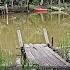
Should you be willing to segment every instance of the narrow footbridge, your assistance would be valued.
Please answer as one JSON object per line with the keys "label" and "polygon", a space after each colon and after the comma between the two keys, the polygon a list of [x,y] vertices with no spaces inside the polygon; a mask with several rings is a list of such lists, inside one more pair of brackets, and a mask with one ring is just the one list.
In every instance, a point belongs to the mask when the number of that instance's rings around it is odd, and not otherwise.
{"label": "narrow footbridge", "polygon": [[56,53],[50,48],[45,44],[28,44],[30,45],[26,44],[24,46],[25,48],[26,56],[29,61],[40,65],[41,66],[45,66],[47,68],[65,68],[70,67],[70,64],[63,59]]}
{"label": "narrow footbridge", "polygon": [[[53,70],[53,68],[58,69],[58,70],[70,70],[70,63],[67,62],[56,53],[54,52],[53,49],[49,48],[46,44],[32,44],[31,42],[30,44],[23,44],[22,37],[21,37],[21,33],[20,30],[17,30],[17,35],[18,35],[19,45],[21,49],[23,47],[23,51],[20,51],[26,53],[26,57],[30,62],[34,64],[38,64],[39,66],[41,66],[41,67],[45,67],[45,68],[49,69],[49,68]],[[43,29],[44,32],[44,36],[46,36],[47,34],[45,33],[46,32],[46,29]],[[46,40],[46,43],[49,43],[49,41],[48,40]],[[49,37],[45,37],[45,39]],[[63,68],[61,69],[61,68]],[[47,41],[48,41],[48,42]],[[65,68],[65,69],[64,68]]]}

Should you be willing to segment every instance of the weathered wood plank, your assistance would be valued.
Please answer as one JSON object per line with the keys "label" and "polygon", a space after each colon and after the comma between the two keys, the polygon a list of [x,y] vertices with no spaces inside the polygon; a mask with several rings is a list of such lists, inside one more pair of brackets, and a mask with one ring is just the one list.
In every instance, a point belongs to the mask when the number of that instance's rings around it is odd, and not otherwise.
{"label": "weathered wood plank", "polygon": [[[31,44],[30,50],[32,54],[35,58],[38,65],[39,64],[41,66],[45,66],[46,65],[45,58],[43,61],[43,55],[41,58],[41,55],[38,50],[37,51],[34,47],[34,45],[32,46]],[[48,63],[47,66],[49,66]]]}
{"label": "weathered wood plank", "polygon": [[22,36],[21,35],[21,31],[19,30],[17,30],[18,39],[19,43],[19,46],[22,47],[23,45]]}
{"label": "weathered wood plank", "polygon": [[[42,61],[43,65],[46,66],[51,66],[51,64],[47,58],[46,59],[47,55],[46,57],[45,54],[39,47],[40,45],[39,44],[37,45],[38,44],[34,45],[34,47],[37,51],[39,56],[39,60]],[[49,63],[50,63],[50,64],[49,65]]]}
{"label": "weathered wood plank", "polygon": [[46,29],[47,28],[43,28],[44,36],[46,43],[46,44],[49,43],[48,33]]}
{"label": "weathered wood plank", "polygon": [[[43,55],[43,59],[45,59],[46,64],[50,65],[51,66],[57,66],[57,64],[52,60],[54,59],[51,59],[50,55],[46,54],[42,49],[40,46],[43,46],[41,45],[36,46],[38,45],[33,46],[38,50],[41,55],[39,56],[42,57]],[[48,62],[47,63],[47,61],[48,61]]]}
{"label": "weathered wood plank", "polygon": [[[21,34],[20,30],[17,30],[17,32],[19,44],[20,48],[19,46],[20,49],[23,45],[23,43]],[[19,57],[20,61],[17,62],[21,64],[18,65],[21,66],[22,66],[21,61],[21,57],[20,59]],[[18,68],[18,70],[21,70],[21,68],[22,67]],[[17,70],[17,67],[16,69],[14,70]],[[17,61],[17,60],[16,59],[16,61]],[[17,65],[17,64],[16,63],[16,65]]]}
{"label": "weathered wood plank", "polygon": [[25,47],[25,49],[27,60],[28,58],[31,63],[31,61],[34,62],[35,60],[35,59],[31,52],[30,53],[30,48],[29,47]]}
{"label": "weathered wood plank", "polygon": [[41,65],[43,64],[40,64],[40,62],[38,54],[36,50],[31,47],[30,50],[30,51],[34,57],[36,62],[34,62]]}
{"label": "weathered wood plank", "polygon": [[[49,50],[46,49],[42,46],[39,47],[47,54],[45,55],[47,55],[51,58],[50,62],[52,60],[54,64],[55,62],[56,66],[64,66],[66,64],[63,63],[53,55],[52,54]],[[47,58],[48,58],[48,57],[47,56]]]}
{"label": "weathered wood plank", "polygon": [[[27,52],[27,55],[29,58],[28,58],[30,61],[33,60],[33,62],[39,64],[40,66],[44,66],[48,68],[63,68],[68,66],[68,68],[70,67],[70,64],[66,62],[64,59],[61,58],[57,53],[55,53],[53,50],[46,46],[46,44],[29,44],[29,46],[28,47],[26,47],[26,52]],[[46,47],[44,47],[45,45]],[[29,46],[31,46],[29,47]],[[27,48],[28,48],[28,49]]]}
{"label": "weathered wood plank", "polygon": [[50,53],[58,59],[67,66],[70,66],[70,64],[63,59],[56,53],[50,48],[49,47],[45,47],[43,48],[47,51],[48,49]]}

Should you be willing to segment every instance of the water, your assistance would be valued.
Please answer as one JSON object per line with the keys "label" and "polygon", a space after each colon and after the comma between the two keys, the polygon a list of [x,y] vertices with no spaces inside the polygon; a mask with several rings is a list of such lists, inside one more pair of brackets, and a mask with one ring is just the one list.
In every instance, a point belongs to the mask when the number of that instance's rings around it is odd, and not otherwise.
{"label": "water", "polygon": [[[23,42],[25,43],[29,43],[27,44],[32,43],[45,43],[45,41],[43,33],[43,28],[46,28],[47,29],[50,42],[51,44],[51,39],[53,36],[54,42],[54,46],[57,47],[61,45],[62,44],[65,46],[69,46],[70,44],[70,16],[65,14],[53,14],[49,13],[47,14],[43,14],[44,20],[44,22],[41,21],[41,16],[38,14],[29,14],[28,16],[24,13],[12,13],[14,14],[10,14],[8,15],[8,19],[7,21],[7,16],[0,16],[0,46],[3,52],[3,54],[2,54],[5,58],[6,62],[8,62],[7,59],[7,57],[11,57],[11,59],[8,59],[11,61],[13,58],[13,64],[15,60],[15,59],[19,53],[20,51],[17,49],[16,51],[16,48],[20,47],[19,46],[19,44],[17,34],[17,29],[20,29],[22,34]],[[7,23],[8,21],[8,25]]]}

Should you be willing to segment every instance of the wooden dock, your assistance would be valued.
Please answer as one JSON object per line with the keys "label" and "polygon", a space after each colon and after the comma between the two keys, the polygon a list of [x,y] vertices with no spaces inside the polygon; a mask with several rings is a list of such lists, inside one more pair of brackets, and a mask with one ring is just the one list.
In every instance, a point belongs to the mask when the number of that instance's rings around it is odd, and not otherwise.
{"label": "wooden dock", "polygon": [[[56,53],[53,50],[54,50],[48,47],[46,44],[32,44],[30,43],[30,44],[25,44],[23,43],[23,41],[22,41],[22,36],[21,36],[21,33],[20,30],[17,30],[17,35],[18,35],[19,45],[20,47],[19,48],[22,48],[23,47],[23,54],[26,53],[26,57],[30,62],[34,64],[38,64],[40,67],[44,67],[47,68],[46,70],[49,69],[53,70],[54,68],[59,70],[70,70],[70,63],[67,62]],[[47,32],[46,29],[43,29],[44,32],[44,36],[46,41],[46,43],[49,43],[48,36],[46,32]],[[21,52],[22,53],[22,51]],[[46,36],[47,36],[47,37]],[[23,44],[24,44],[24,45]],[[23,55],[24,56],[24,55]],[[42,69],[41,69],[42,70]],[[44,70],[44,69],[43,70]]]}
{"label": "wooden dock", "polygon": [[[28,44],[30,45],[26,44],[25,43],[25,47],[24,45],[26,54],[28,60],[31,62],[36,63],[34,64],[39,64],[41,66],[45,66],[46,68],[69,68],[70,70],[70,64],[63,59],[56,53],[50,48],[45,45],[47,44]],[[69,69],[67,69],[67,70],[68,70]]]}

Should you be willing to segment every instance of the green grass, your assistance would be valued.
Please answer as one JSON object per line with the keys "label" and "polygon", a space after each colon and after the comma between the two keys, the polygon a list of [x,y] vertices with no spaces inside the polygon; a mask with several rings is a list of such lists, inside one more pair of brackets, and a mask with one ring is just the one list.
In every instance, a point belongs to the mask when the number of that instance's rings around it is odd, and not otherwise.
{"label": "green grass", "polygon": [[32,69],[36,70],[40,67],[39,66],[38,64],[35,64],[26,59],[27,60],[23,61],[22,68],[22,70],[32,70]]}
{"label": "green grass", "polygon": [[[46,28],[48,32],[50,42],[51,44],[51,39],[53,36],[54,40],[54,46],[56,47],[60,47],[61,42],[64,46],[69,46],[70,44],[70,16],[66,15],[65,14],[63,19],[63,15],[60,15],[60,22],[59,20],[58,22],[58,17],[59,17],[56,13],[56,15],[52,15],[52,19],[51,21],[51,16],[48,12],[48,14],[44,14],[44,22],[41,21],[41,19],[40,15],[36,14],[30,14],[27,18],[26,15],[23,13],[19,13],[15,14],[9,15],[9,22],[8,26],[6,23],[6,19],[2,19],[0,15],[0,47],[1,47],[3,51],[3,55],[6,60],[8,59],[9,60],[13,60],[12,63],[14,64],[16,60],[15,60],[17,56],[18,55],[20,54],[20,50],[17,50],[15,49],[19,47],[17,33],[17,29],[20,29],[21,31],[24,43],[29,43],[27,44],[32,43],[45,43],[45,41],[43,33],[43,28]],[[9,51],[10,49],[10,53],[12,58],[10,59],[7,58],[11,56],[9,56]]]}

